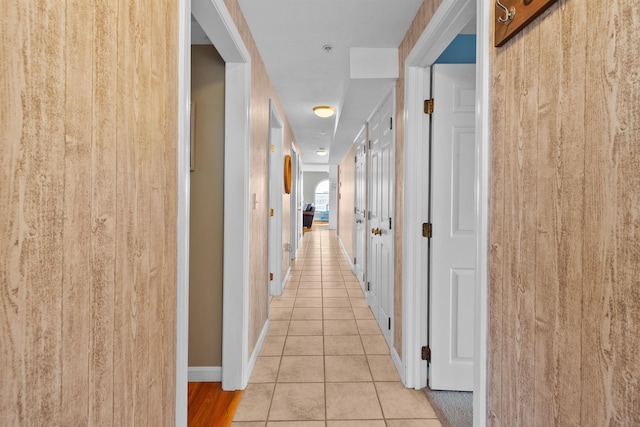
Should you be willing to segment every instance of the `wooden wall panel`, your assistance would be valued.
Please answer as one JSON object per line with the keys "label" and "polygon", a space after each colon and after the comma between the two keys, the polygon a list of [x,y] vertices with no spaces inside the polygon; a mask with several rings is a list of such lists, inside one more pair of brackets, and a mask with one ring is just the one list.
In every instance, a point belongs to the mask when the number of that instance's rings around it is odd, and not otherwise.
{"label": "wooden wall panel", "polygon": [[177,105],[177,1],[146,2],[34,1],[3,1],[0,30],[3,62],[0,71],[3,94],[1,104],[0,246],[1,344],[0,425],[173,425],[175,409],[176,173]]}
{"label": "wooden wall panel", "polygon": [[636,75],[640,62],[635,48],[640,40],[640,13],[632,0],[595,1],[584,4],[561,0],[525,30],[501,48],[491,51],[492,96],[489,299],[488,424],[495,425],[634,425],[640,423],[640,341],[637,332],[640,322],[640,251],[638,247],[640,221],[640,154],[636,144],[640,137],[640,86]]}

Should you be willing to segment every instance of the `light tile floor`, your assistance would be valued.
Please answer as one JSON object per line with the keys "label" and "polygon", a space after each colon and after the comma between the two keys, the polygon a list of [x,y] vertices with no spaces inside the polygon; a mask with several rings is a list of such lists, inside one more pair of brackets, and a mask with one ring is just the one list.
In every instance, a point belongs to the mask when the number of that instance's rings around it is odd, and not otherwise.
{"label": "light tile floor", "polygon": [[352,273],[339,245],[334,231],[322,230],[306,233],[297,258],[293,264],[288,282],[282,296],[272,298],[270,304],[270,328],[250,379],[234,418],[233,427],[274,427],[278,426],[303,427],[437,427],[442,426],[423,391],[405,389],[390,356],[389,348],[365,300],[359,283]]}

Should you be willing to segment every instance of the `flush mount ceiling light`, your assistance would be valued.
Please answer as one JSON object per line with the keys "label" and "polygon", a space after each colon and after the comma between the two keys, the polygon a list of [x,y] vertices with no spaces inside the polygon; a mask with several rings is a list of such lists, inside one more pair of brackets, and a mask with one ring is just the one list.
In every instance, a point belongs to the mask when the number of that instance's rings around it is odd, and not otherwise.
{"label": "flush mount ceiling light", "polygon": [[334,107],[328,106],[315,106],[317,107],[313,107],[313,110],[317,116],[324,118],[326,118],[330,117],[335,114],[336,110]]}
{"label": "flush mount ceiling light", "polygon": [[327,152],[324,148],[320,147],[322,148],[319,148],[316,152],[317,155],[321,156],[325,156],[327,153]]}

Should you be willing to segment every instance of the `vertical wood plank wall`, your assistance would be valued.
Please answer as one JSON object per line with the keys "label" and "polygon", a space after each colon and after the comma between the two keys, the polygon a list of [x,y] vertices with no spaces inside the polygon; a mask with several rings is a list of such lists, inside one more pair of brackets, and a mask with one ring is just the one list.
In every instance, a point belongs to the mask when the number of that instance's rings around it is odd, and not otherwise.
{"label": "vertical wood plank wall", "polygon": [[547,12],[502,48],[492,49],[491,66],[491,180],[490,213],[488,423],[492,425],[640,425],[640,215],[640,57],[636,48],[640,43],[640,11],[635,0],[597,0],[586,2],[560,0]]}
{"label": "vertical wood plank wall", "polygon": [[170,425],[174,423],[175,379],[177,61],[177,0],[143,1],[5,0],[0,7],[0,88],[0,379],[0,425]]}
{"label": "vertical wood plank wall", "polygon": [[[269,151],[269,99],[274,101],[283,124],[283,156],[291,153],[290,145],[295,139],[276,93],[237,0],[225,0],[225,4],[232,17],[251,56],[251,64],[252,76],[250,124],[251,130],[250,167],[250,193],[256,195],[257,206],[250,214],[249,282],[250,288],[249,323],[249,351],[252,352],[267,319],[268,289],[268,233],[269,195],[268,191],[269,177],[268,161]],[[283,219],[283,245],[290,244],[290,195],[284,193],[282,197]],[[290,263],[290,253],[282,249],[283,273],[288,270]]]}

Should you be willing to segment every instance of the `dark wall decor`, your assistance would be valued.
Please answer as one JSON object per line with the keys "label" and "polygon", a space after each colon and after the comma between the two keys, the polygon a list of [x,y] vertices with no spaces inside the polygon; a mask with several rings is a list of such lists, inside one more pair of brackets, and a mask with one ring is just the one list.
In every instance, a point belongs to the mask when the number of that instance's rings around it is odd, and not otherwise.
{"label": "dark wall decor", "polygon": [[557,0],[496,0],[495,7],[495,20],[494,24],[495,30],[495,47],[501,46],[513,36],[541,14]]}

